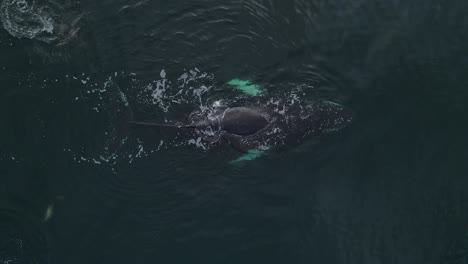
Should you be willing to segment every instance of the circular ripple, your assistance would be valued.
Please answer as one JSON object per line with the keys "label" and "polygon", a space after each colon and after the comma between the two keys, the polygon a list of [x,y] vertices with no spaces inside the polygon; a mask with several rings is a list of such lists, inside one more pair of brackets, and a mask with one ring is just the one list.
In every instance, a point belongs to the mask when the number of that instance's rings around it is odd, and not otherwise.
{"label": "circular ripple", "polygon": [[45,4],[39,4],[35,1],[19,0],[4,0],[0,7],[0,15],[3,27],[14,37],[32,39],[47,43],[63,44],[76,35],[79,29],[76,25],[82,16],[70,17],[62,6],[52,2],[48,2]]}
{"label": "circular ripple", "polygon": [[54,34],[54,16],[48,12],[46,8],[38,7],[35,2],[29,3],[25,0],[7,0],[2,3],[0,8],[2,23],[5,29],[12,35],[16,37],[23,38],[35,39],[49,43],[53,41],[57,38]]}

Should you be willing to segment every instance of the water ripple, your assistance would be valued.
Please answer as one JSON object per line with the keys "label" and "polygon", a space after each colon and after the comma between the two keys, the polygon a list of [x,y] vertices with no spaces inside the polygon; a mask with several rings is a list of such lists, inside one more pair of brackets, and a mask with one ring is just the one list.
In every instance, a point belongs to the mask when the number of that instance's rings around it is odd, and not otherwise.
{"label": "water ripple", "polygon": [[47,249],[49,243],[43,226],[39,214],[35,215],[33,210],[29,206],[25,209],[25,203],[21,203],[13,202],[3,199],[0,205],[0,263],[45,263],[48,254]]}
{"label": "water ripple", "polygon": [[54,2],[49,2],[45,4],[39,4],[35,1],[17,0],[4,0],[0,7],[0,17],[4,28],[12,35],[18,38],[34,39],[46,43],[54,43],[58,45],[63,45],[75,36],[80,29],[77,25],[82,15],[73,15],[60,5]]}

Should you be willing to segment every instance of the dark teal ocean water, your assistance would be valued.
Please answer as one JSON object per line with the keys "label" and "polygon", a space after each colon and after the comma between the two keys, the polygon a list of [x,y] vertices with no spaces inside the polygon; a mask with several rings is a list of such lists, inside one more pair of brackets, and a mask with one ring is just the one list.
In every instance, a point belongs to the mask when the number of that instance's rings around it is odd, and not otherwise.
{"label": "dark teal ocean water", "polygon": [[[0,264],[31,263],[73,264],[116,263],[229,263],[418,264],[460,264],[468,262],[468,56],[468,2],[432,0],[357,0],[353,1],[333,0],[195,0],[191,1],[125,0],[80,1],[64,0],[1,0],[0,8]],[[264,96],[286,101],[297,97],[324,98],[352,109],[354,116],[352,124],[330,136],[310,139],[280,151],[268,153],[254,160],[231,164],[240,153],[227,146],[205,149],[168,128],[134,131],[122,138],[118,110],[126,99],[140,118],[162,121],[180,120],[185,103],[199,105],[209,100],[210,90],[228,101],[236,99],[226,82],[236,78],[253,82],[264,90]]]}

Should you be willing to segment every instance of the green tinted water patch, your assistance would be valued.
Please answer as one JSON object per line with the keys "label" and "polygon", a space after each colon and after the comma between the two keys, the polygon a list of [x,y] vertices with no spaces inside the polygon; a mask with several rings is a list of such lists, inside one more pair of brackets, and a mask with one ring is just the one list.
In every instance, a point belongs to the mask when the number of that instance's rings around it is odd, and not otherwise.
{"label": "green tinted water patch", "polygon": [[250,161],[260,157],[264,155],[265,153],[265,151],[256,149],[251,149],[253,150],[249,150],[248,152],[237,159],[231,161],[230,164],[235,164],[244,161]]}
{"label": "green tinted water patch", "polygon": [[248,95],[253,96],[255,96],[261,93],[262,91],[260,87],[260,86],[257,85],[250,82],[250,81],[238,79],[237,78],[229,81],[227,84],[235,87],[235,89],[237,89]]}

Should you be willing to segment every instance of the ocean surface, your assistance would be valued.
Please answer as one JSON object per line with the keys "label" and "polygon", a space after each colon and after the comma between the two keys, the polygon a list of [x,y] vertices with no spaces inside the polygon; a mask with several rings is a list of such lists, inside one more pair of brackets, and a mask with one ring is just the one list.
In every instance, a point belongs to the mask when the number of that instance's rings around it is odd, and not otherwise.
{"label": "ocean surface", "polygon": [[[217,263],[426,264],[468,264],[468,2],[460,0],[353,0],[193,0],[189,1],[135,0],[0,0],[0,263],[68,264]],[[255,99],[257,95],[244,95],[228,84],[233,80],[260,88],[262,97],[277,105],[299,101],[320,99],[334,102],[353,110],[353,120],[348,126],[327,136],[310,138],[298,144],[252,158],[240,159],[242,153],[228,146],[211,147],[197,138],[185,137],[172,129],[122,129],[122,106],[131,107],[137,118],[165,123],[185,119],[188,107],[202,107],[218,98],[231,102],[243,96]]]}

